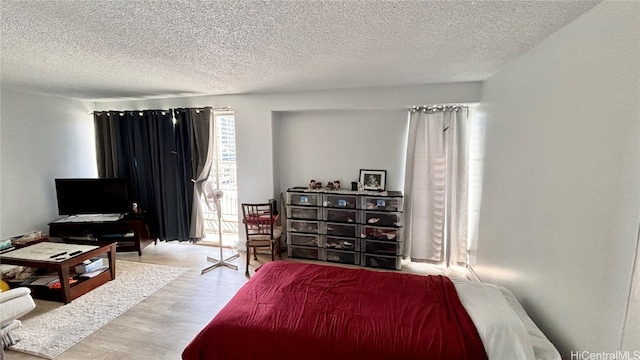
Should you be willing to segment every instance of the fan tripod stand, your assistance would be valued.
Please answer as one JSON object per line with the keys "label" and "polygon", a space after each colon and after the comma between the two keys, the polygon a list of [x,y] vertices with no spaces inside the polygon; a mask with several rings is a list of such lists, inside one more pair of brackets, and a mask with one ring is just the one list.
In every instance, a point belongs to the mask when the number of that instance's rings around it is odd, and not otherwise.
{"label": "fan tripod stand", "polygon": [[207,261],[214,263],[201,271],[201,274],[205,274],[205,273],[214,269],[221,266],[225,266],[234,270],[238,270],[238,266],[229,262],[227,262],[235,259],[239,257],[237,253],[225,259],[223,256],[222,241],[222,234],[221,221],[219,216],[218,221],[219,245],[220,255],[219,259],[217,259],[207,256]]}
{"label": "fan tripod stand", "polygon": [[218,227],[219,243],[220,257],[217,259],[207,256],[207,261],[214,263],[200,272],[203,274],[216,268],[221,266],[225,266],[238,271],[238,266],[229,262],[239,257],[237,253],[225,259],[223,256],[222,241],[222,228],[220,199],[221,199],[224,193],[220,190],[214,190],[210,183],[206,182],[204,185],[205,198],[210,209],[214,210],[211,205],[211,201],[213,199],[218,219]]}

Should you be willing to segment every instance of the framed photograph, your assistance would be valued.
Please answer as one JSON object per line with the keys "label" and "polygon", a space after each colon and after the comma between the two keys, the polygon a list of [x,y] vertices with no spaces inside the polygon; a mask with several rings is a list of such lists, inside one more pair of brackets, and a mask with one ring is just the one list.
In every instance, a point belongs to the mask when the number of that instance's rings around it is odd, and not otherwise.
{"label": "framed photograph", "polygon": [[386,176],[386,170],[380,170],[360,169],[360,173],[359,180],[363,185],[365,190],[385,190]]}

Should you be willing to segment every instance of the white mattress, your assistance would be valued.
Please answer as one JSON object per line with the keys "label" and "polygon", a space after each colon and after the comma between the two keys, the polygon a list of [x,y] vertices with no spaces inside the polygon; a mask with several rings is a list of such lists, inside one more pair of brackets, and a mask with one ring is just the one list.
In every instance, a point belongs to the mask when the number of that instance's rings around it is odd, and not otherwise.
{"label": "white mattress", "polygon": [[482,340],[489,359],[494,360],[514,359],[531,360],[561,360],[560,354],[527,314],[515,297],[508,289],[494,285],[457,279],[452,279],[462,304],[466,309],[475,325]]}

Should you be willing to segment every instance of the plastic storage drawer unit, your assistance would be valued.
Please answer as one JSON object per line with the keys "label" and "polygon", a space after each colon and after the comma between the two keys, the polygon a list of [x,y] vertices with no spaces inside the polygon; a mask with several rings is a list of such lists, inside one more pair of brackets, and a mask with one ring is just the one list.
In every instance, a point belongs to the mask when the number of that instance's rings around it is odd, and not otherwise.
{"label": "plastic storage drawer unit", "polygon": [[338,194],[324,194],[324,206],[327,207],[339,208],[358,209],[359,207],[359,197],[356,195]]}
{"label": "plastic storage drawer unit", "polygon": [[354,238],[349,238],[333,236],[326,235],[323,242],[323,246],[328,249],[333,249],[353,251],[360,251],[360,239]]}
{"label": "plastic storage drawer unit", "polygon": [[402,254],[402,243],[400,242],[381,241],[375,240],[365,239],[361,241],[365,242],[364,243],[362,252],[363,251],[367,253],[386,255],[396,256]]}
{"label": "plastic storage drawer unit", "polygon": [[389,241],[401,241],[402,228],[389,228],[363,225],[361,237],[363,238],[376,240]]}
{"label": "plastic storage drawer unit", "polygon": [[358,231],[358,224],[334,223],[330,223],[326,222],[326,233],[327,235],[347,237],[357,237]]}
{"label": "plastic storage drawer unit", "polygon": [[315,207],[295,206],[289,206],[286,208],[287,214],[287,218],[292,219],[301,219],[316,220],[321,219],[322,212],[321,211],[322,208]]}
{"label": "plastic storage drawer unit", "polygon": [[403,212],[402,199],[403,198],[386,197],[368,196],[364,196],[362,202],[362,210],[388,211],[394,211]]}
{"label": "plastic storage drawer unit", "polygon": [[363,224],[375,226],[396,227],[402,227],[402,217],[401,213],[395,212],[383,212],[363,211],[361,221]]}
{"label": "plastic storage drawer unit", "polygon": [[306,234],[294,233],[289,233],[287,237],[287,244],[290,245],[306,246],[315,247],[320,247],[322,244],[321,239],[321,235]]}
{"label": "plastic storage drawer unit", "polygon": [[322,193],[315,193],[309,192],[311,193],[299,192],[287,192],[287,205],[306,206],[322,206]]}
{"label": "plastic storage drawer unit", "polygon": [[326,249],[326,261],[341,263],[358,265],[360,261],[359,260],[359,253],[351,251],[344,251],[338,250]]}
{"label": "plastic storage drawer unit", "polygon": [[323,220],[331,222],[356,223],[358,222],[358,210],[352,209],[343,209],[323,208]]}
{"label": "plastic storage drawer unit", "polygon": [[287,229],[291,232],[311,233],[316,234],[321,234],[322,232],[321,223],[318,221],[296,220],[287,220]]}
{"label": "plastic storage drawer unit", "polygon": [[311,247],[305,247],[290,245],[288,248],[288,256],[294,258],[299,258],[315,260],[325,260],[325,256],[324,249],[316,247],[315,248]]}
{"label": "plastic storage drawer unit", "polygon": [[401,260],[400,256],[390,256],[374,254],[361,253],[362,257],[361,265],[363,266],[379,268],[399,270],[401,269]]}

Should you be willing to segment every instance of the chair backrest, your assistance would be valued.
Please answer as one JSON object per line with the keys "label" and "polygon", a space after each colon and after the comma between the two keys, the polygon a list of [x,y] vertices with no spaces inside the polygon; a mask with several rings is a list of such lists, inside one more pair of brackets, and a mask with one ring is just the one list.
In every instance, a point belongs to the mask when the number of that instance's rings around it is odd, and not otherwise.
{"label": "chair backrest", "polygon": [[243,222],[245,226],[247,237],[263,235],[273,235],[274,231],[274,224],[277,216],[274,214],[273,203],[269,202],[270,203],[260,203],[256,204],[248,203],[242,203],[243,218]]}

